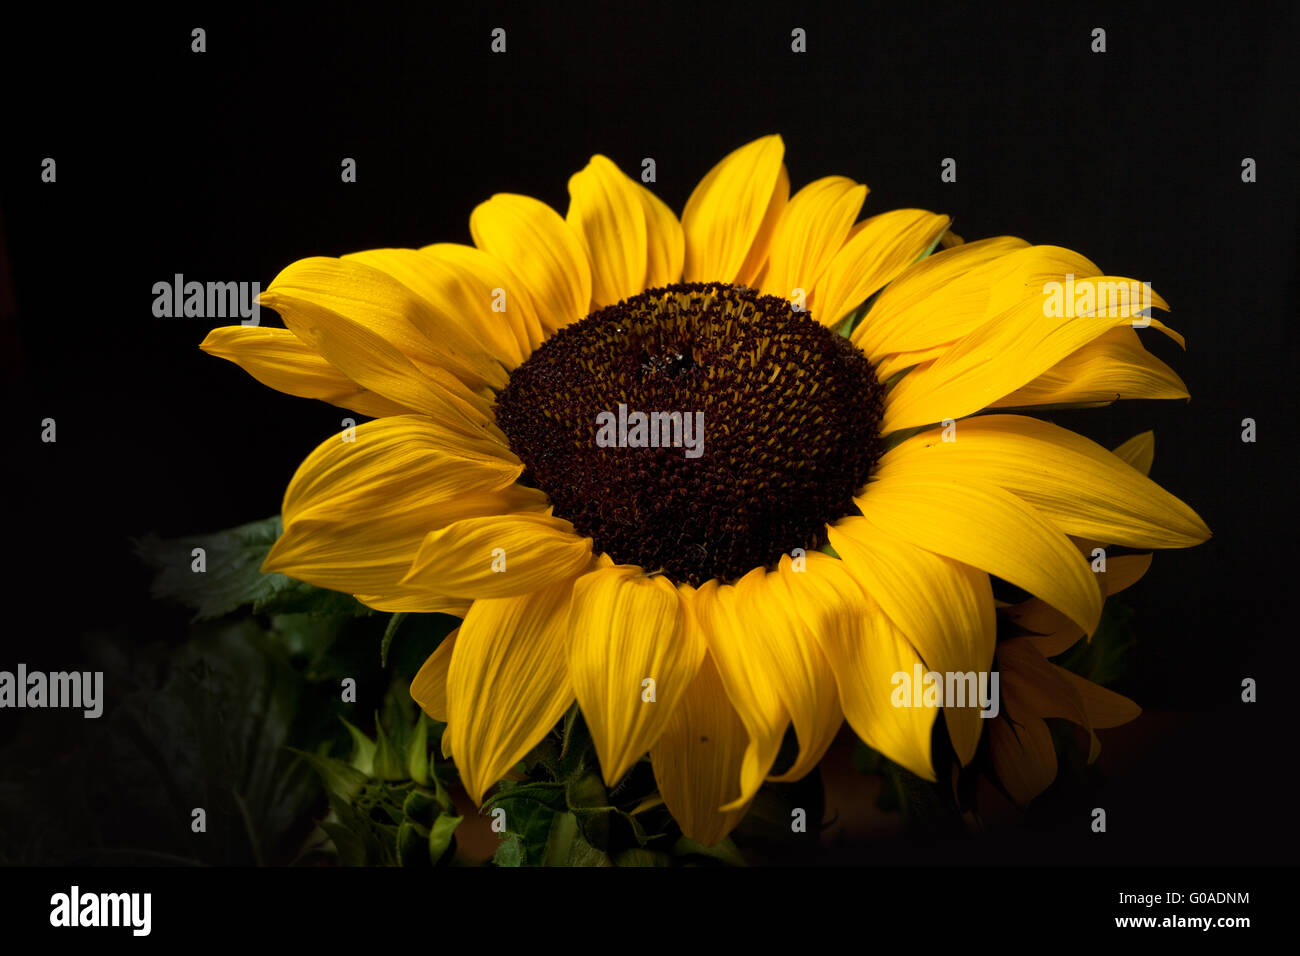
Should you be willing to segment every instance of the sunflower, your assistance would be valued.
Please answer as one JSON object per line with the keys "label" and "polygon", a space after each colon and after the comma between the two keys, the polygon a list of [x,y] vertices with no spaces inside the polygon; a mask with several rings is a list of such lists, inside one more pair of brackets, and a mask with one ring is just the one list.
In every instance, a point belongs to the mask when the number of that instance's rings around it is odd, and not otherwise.
{"label": "sunflower", "polygon": [[[701,179],[680,215],[601,155],[570,179],[567,214],[527,196],[498,193],[471,212],[472,246],[449,243],[295,261],[261,295],[288,328],[216,328],[202,345],[274,388],[376,418],[319,445],[294,474],[283,501],[284,530],[263,568],[354,596],[379,611],[447,612],[464,618],[415,676],[411,696],[447,729],[443,744],[476,803],[577,703],[590,730],[605,782],[611,786],[648,753],[661,796],[686,835],[710,845],[731,831],[765,779],[796,780],[815,766],[845,719],[868,745],[930,781],[937,707],[893,707],[894,678],[918,665],[943,673],[988,672],[995,652],[994,578],[1025,589],[1087,634],[1098,625],[1103,590],[1070,535],[1150,549],[1192,546],[1210,534],[1193,510],[1111,453],[1073,432],[1006,409],[1188,396],[1178,375],[1142,347],[1135,326],[1182,338],[1112,291],[1130,286],[1071,250],[1001,237],[965,243],[948,232],[948,217],[910,208],[858,219],[868,187],[840,175],[815,180],[791,195],[781,137],[767,135],[732,152]],[[982,731],[978,709],[948,704],[942,718],[959,760],[970,762]],[[792,725],[798,752],[778,768],[778,750]],[[618,415],[618,443],[598,442],[598,427]],[[1063,281],[1072,294],[1048,309],[1044,290]],[[693,450],[677,432],[699,421]]]}

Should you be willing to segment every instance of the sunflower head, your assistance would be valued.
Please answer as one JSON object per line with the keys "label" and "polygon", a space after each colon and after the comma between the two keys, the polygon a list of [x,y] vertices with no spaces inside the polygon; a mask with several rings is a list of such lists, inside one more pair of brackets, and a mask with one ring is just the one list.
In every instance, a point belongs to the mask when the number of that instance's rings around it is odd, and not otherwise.
{"label": "sunflower head", "polygon": [[[1106,297],[1118,282],[1079,253],[1005,236],[967,243],[948,233],[948,217],[909,208],[859,218],[868,189],[841,175],[814,180],[791,195],[782,139],[770,135],[733,151],[706,174],[678,215],[602,155],[571,178],[565,216],[530,197],[498,193],[471,213],[472,246],[445,244],[303,260],[287,267],[262,296],[287,328],[217,328],[202,345],[276,388],[373,416],[349,441],[327,440],[300,466],[283,499],[284,532],[264,566],[390,611],[444,611],[464,618],[417,674],[411,693],[430,715],[449,724],[442,743],[476,802],[577,703],[590,730],[605,783],[612,785],[648,754],[661,797],[689,837],[713,844],[734,826],[765,779],[794,780],[814,767],[845,720],[866,743],[923,778],[937,779],[930,741],[940,714],[958,762],[970,763],[984,728],[975,705],[894,706],[898,673],[982,674],[996,665],[995,578],[1025,590],[1080,636],[1096,628],[1105,590],[1080,547],[1097,540],[1135,549],[1187,547],[1210,535],[1200,517],[1126,460],[1069,431],[1009,409],[1188,396],[1179,376],[1143,348],[1137,328],[1182,338],[1129,302]],[[1071,301],[1044,306],[1051,284],[1070,289]],[[776,765],[791,728],[795,755]]]}
{"label": "sunflower head", "polygon": [[[545,492],[557,510],[615,562],[661,571],[677,582],[732,581],[756,567],[774,568],[783,552],[824,546],[826,524],[853,511],[852,495],[865,484],[880,451],[879,428],[883,392],[868,361],[849,342],[778,297],[723,283],[694,283],[649,290],[598,311],[559,331],[516,370],[496,401],[495,418],[526,467],[523,480]],[[625,432],[628,408],[643,431],[620,444],[600,442],[594,434],[603,416],[608,426],[616,424],[616,408]],[[693,439],[684,454],[682,433]]]}

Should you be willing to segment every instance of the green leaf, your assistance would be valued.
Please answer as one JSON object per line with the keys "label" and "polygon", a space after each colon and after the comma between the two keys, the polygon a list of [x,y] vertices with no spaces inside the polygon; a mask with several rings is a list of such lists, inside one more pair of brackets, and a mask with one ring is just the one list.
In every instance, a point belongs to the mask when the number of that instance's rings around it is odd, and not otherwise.
{"label": "green leaf", "polygon": [[609,814],[615,809],[610,806],[600,774],[589,772],[571,779],[566,783],[565,794],[566,804],[577,820],[584,839],[590,845],[603,849],[609,848],[610,824]]}
{"label": "green leaf", "polygon": [[493,858],[500,865],[540,866],[546,857],[549,837],[557,813],[565,808],[565,786],[557,783],[533,783],[529,784],[503,784],[501,789],[484,802],[482,811],[491,815],[498,809],[504,810],[507,835],[498,851],[505,863]]}
{"label": "green leaf", "polygon": [[528,862],[523,839],[517,834],[507,833],[495,852],[492,861],[496,866],[505,867],[522,867]]}
{"label": "green leaf", "polygon": [[[196,620],[211,620],[225,615],[250,604],[255,613],[306,614],[362,616],[374,613],[350,595],[314,587],[277,573],[262,574],[261,567],[269,551],[282,532],[281,518],[277,516],[218,532],[165,540],[149,534],[133,542],[137,556],[156,573],[150,591],[156,599],[179,602],[196,610]],[[206,570],[195,571],[195,549],[202,549]]]}
{"label": "green leaf", "polygon": [[[228,865],[283,864],[292,862],[323,794],[308,764],[288,747],[312,745],[304,731],[307,690],[285,655],[254,619],[199,625],[186,643],[174,646],[143,640],[139,630],[97,630],[84,638],[77,654],[75,633],[60,633],[88,671],[103,671],[107,694],[101,719],[84,720],[79,710],[48,711],[40,719],[25,720],[20,732],[0,736],[0,864],[124,864],[158,862]],[[195,834],[189,826],[193,807],[206,809],[208,834]]]}
{"label": "green leaf", "polygon": [[270,578],[270,593],[252,600],[252,612],[260,614],[305,614],[315,617],[369,617],[377,614],[374,610],[360,603],[351,595],[314,586],[278,573],[261,574],[262,580]]}

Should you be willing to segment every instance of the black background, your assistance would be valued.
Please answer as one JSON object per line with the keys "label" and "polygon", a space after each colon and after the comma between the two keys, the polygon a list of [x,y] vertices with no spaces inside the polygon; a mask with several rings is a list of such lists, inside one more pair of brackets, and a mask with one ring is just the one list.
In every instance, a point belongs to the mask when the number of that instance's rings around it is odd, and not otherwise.
{"label": "black background", "polygon": [[[1080,250],[1109,272],[1149,280],[1174,308],[1167,322],[1187,336],[1187,352],[1149,331],[1143,340],[1187,381],[1192,402],[1132,403],[1051,417],[1109,446],[1150,427],[1157,433],[1154,479],[1191,504],[1215,531],[1211,542],[1190,551],[1161,553],[1134,593],[1140,642],[1131,692],[1149,713],[1172,715],[1173,729],[1105,793],[1123,835],[1103,855],[1146,862],[1290,860],[1294,849],[1294,623],[1297,133],[1296,11],[1289,3],[1195,15],[1143,5],[1028,13],[941,2],[911,7],[719,4],[694,8],[651,3],[618,8],[329,9],[237,16],[215,5],[75,22],[53,7],[5,30],[6,113],[0,200],[6,258],[0,299],[7,438],[4,458],[8,609],[0,665],[55,669],[76,664],[78,635],[107,626],[127,627],[142,640],[182,638],[187,614],[152,602],[129,538],[211,531],[275,513],[294,468],[348,413],[274,392],[198,348],[210,321],[154,318],[152,285],[182,272],[187,279],[268,282],[298,257],[468,239],[469,210],[495,192],[524,192],[565,210],[567,178],[598,151],[635,175],[643,156],[657,159],[657,193],[678,212],[698,179],[725,153],[763,133],[782,133],[793,189],[821,175],[846,174],[871,186],[864,215],[908,205],[948,213],[965,239],[1005,234]],[[1099,851],[1064,841],[1061,859],[1095,858]],[[1260,703],[1240,703],[1240,681],[1258,679]],[[58,443],[40,443],[42,418],[58,420]],[[507,29],[508,53],[491,54],[489,32]],[[341,158],[357,159],[358,182],[340,182]],[[207,53],[189,51],[194,26],[207,29]],[[807,30],[807,54],[790,52],[792,28]],[[1091,29],[1107,29],[1107,53],[1091,53]],[[39,181],[45,156],[57,159],[57,184]],[[942,158],[957,159],[957,182],[940,182]],[[1258,442],[1240,441],[1244,417],[1258,421]],[[1258,182],[1242,183],[1242,158],[1257,160]]]}

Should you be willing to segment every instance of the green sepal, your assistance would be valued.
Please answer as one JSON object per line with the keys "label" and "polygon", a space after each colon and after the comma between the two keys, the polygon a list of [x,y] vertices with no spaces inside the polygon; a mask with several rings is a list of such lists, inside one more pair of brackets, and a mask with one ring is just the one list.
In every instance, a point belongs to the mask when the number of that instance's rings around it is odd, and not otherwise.
{"label": "green sepal", "polygon": [[368,781],[368,776],[357,768],[334,758],[310,753],[292,748],[287,748],[303,758],[319,776],[328,796],[350,803],[360,794]]}
{"label": "green sepal", "polygon": [[396,839],[396,853],[398,863],[403,866],[429,866],[433,861],[429,849],[430,828],[408,820],[403,822],[398,828]]}
{"label": "green sepal", "polygon": [[339,719],[348,731],[353,744],[353,750],[349,762],[350,766],[368,778],[374,775],[374,764],[376,753],[376,744],[365,734],[340,715]]}
{"label": "green sepal", "polygon": [[376,746],[372,776],[382,780],[393,781],[409,779],[405,757],[398,749],[385,731],[378,713],[376,713]]}
{"label": "green sepal", "polygon": [[441,805],[434,794],[421,788],[412,788],[405,798],[402,807],[403,816],[408,820],[428,826],[442,811]]}
{"label": "green sepal", "polygon": [[429,858],[435,865],[451,858],[454,852],[454,832],[463,820],[462,816],[443,813],[438,816],[428,833],[428,852]]}
{"label": "green sepal", "polygon": [[430,782],[430,757],[428,743],[428,717],[421,711],[407,747],[406,759],[407,771],[410,779],[423,786],[428,786]]}

